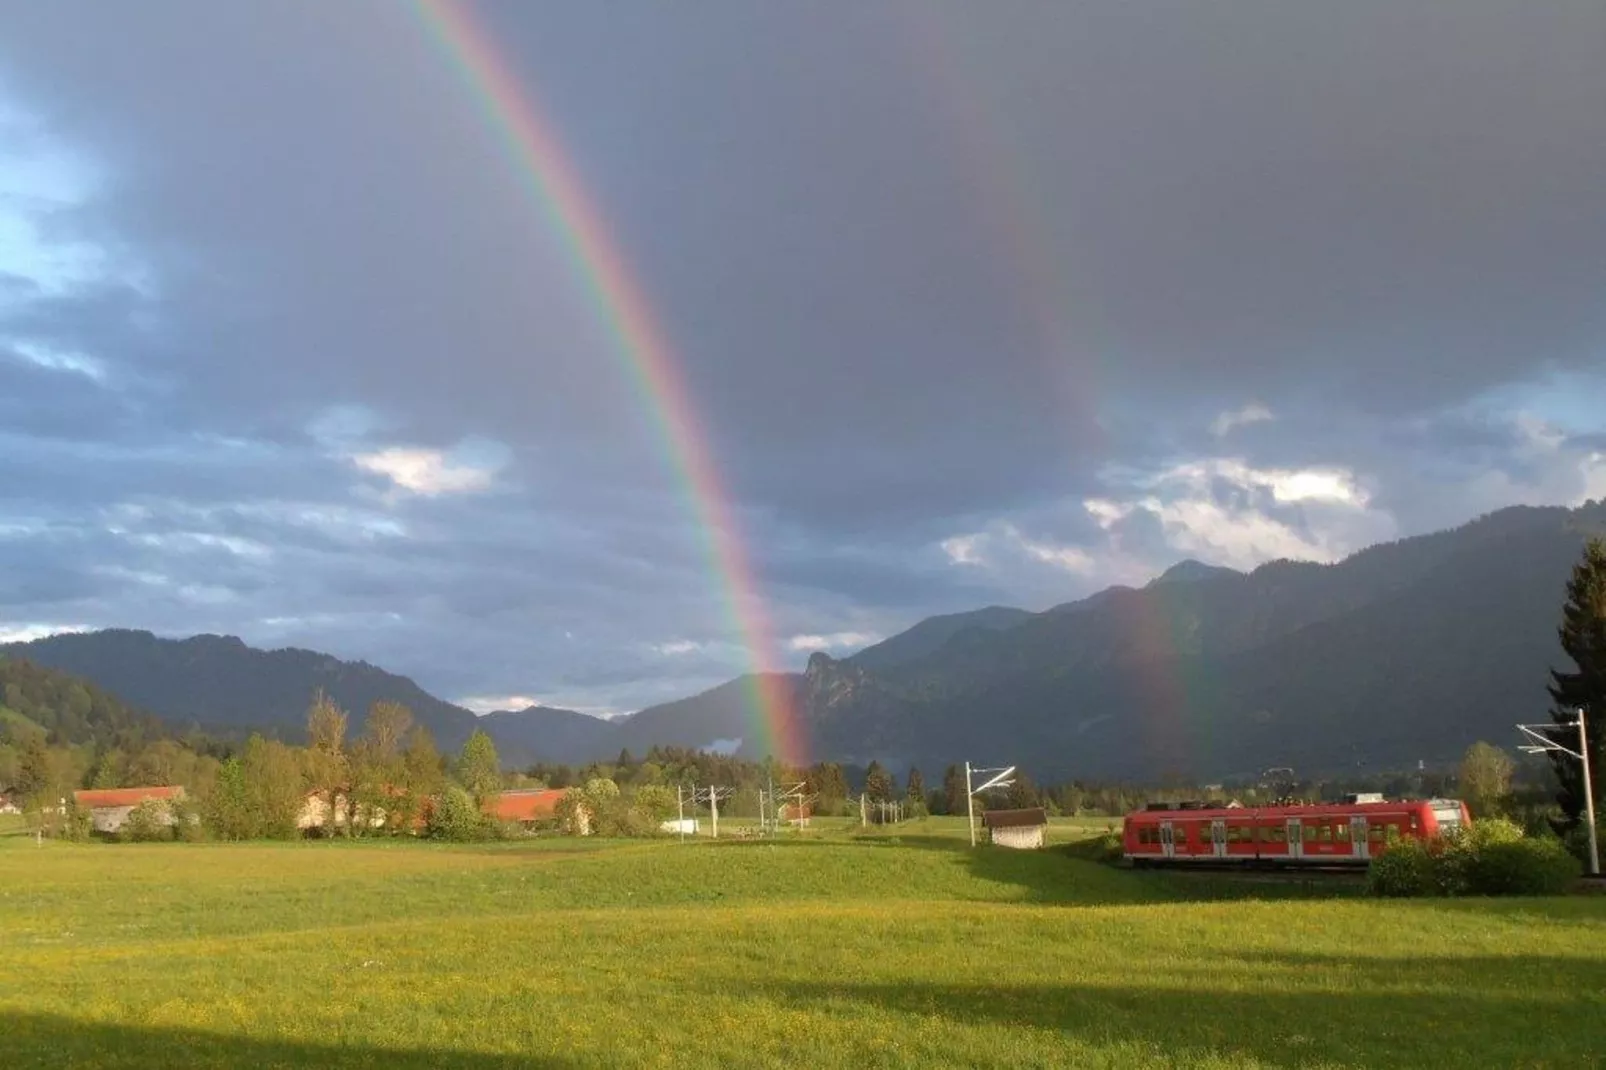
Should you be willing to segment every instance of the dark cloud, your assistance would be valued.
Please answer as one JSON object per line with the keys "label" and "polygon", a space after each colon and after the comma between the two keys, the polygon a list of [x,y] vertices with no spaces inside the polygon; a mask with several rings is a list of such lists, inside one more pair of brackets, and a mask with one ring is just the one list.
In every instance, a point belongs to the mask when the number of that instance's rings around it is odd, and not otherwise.
{"label": "dark cloud", "polygon": [[[1008,600],[1037,608],[1147,576],[1183,554],[1239,564],[1285,553],[1324,557],[1518,501],[1569,501],[1606,490],[1602,417],[1579,399],[1602,387],[1606,304],[1606,11],[1594,2],[1294,5],[1247,0],[1222,6],[942,4],[549,11],[471,4],[557,132],[662,327],[782,638],[892,632],[925,614]],[[630,363],[543,204],[421,23],[395,4],[93,7],[63,2],[0,15],[0,624],[123,625],[322,647],[410,672],[446,695],[518,695],[610,708],[677,696],[746,667],[696,516]]]}

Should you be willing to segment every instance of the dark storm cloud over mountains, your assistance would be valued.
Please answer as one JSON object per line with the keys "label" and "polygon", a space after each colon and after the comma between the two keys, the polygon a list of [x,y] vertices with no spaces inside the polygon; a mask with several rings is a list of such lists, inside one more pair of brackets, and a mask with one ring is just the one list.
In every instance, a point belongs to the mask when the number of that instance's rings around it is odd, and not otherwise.
{"label": "dark storm cloud over mountains", "polygon": [[[1003,601],[1038,608],[1118,581],[1140,582],[1182,555],[1239,566],[1282,555],[1325,558],[1517,501],[1570,503],[1606,493],[1599,407],[1606,308],[1606,12],[1597,4],[1443,3],[1430,4],[1006,5],[536,12],[494,3],[470,8],[554,126],[656,311],[742,521],[788,656],[898,630],[923,614]],[[122,625],[308,645],[393,666],[449,697],[526,695],[569,706],[622,709],[686,693],[743,667],[676,479],[567,251],[426,29],[397,5],[299,3],[113,10],[70,3],[0,6],[0,619],[5,628]]]}

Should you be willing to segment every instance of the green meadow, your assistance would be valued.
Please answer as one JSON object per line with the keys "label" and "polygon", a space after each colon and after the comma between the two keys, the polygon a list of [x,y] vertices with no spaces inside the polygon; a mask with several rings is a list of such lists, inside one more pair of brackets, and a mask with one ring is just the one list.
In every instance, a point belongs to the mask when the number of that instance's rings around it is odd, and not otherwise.
{"label": "green meadow", "polygon": [[[6,1067],[616,1067],[620,1066],[1579,1067],[1606,1065],[1606,897],[1494,901],[1386,902],[1361,899],[1353,882],[1265,883],[1112,870],[1055,847],[1037,853],[965,848],[962,826],[933,820],[870,833],[844,828],[777,840],[599,842],[550,839],[460,847],[391,841],[275,844],[64,844],[0,835],[0,1050]],[[1087,827],[1059,824],[1053,839],[1072,840]]]}

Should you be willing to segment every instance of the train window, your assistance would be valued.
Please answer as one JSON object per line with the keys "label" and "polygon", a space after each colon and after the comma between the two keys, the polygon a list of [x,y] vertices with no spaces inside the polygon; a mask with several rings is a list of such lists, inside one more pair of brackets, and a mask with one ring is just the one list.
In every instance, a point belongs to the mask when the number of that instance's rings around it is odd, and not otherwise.
{"label": "train window", "polygon": [[1337,841],[1341,843],[1348,843],[1350,840],[1350,827],[1346,824],[1339,824],[1335,826],[1335,836]]}
{"label": "train window", "polygon": [[1208,824],[1200,824],[1197,828],[1197,842],[1202,845],[1208,845],[1212,843],[1211,828]]}
{"label": "train window", "polygon": [[1323,843],[1333,843],[1333,829],[1331,825],[1324,823],[1318,827],[1318,842]]}
{"label": "train window", "polygon": [[1397,825],[1391,824],[1386,827],[1386,838],[1389,843],[1397,843],[1401,838],[1401,828]]}
{"label": "train window", "polygon": [[1268,828],[1270,842],[1279,843],[1286,843],[1286,830],[1284,826],[1279,824]]}
{"label": "train window", "polygon": [[1302,825],[1303,831],[1302,835],[1305,843],[1312,843],[1316,841],[1317,831],[1315,824],[1306,823]]}
{"label": "train window", "polygon": [[1381,844],[1384,839],[1385,831],[1384,826],[1377,824],[1372,824],[1368,826],[1367,837],[1370,842],[1374,844]]}

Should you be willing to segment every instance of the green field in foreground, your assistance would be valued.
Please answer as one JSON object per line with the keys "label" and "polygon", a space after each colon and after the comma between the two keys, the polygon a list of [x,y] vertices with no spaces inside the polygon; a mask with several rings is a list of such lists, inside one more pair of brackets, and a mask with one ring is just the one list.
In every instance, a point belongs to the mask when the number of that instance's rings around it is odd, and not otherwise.
{"label": "green field in foreground", "polygon": [[288,1066],[506,1068],[526,1066],[1125,1066],[1570,1067],[1606,1065],[1606,899],[1376,903],[1345,894],[1308,899],[1283,884],[1245,885],[1112,870],[1053,851],[965,850],[960,826],[930,822],[883,834],[822,833],[806,841],[709,843],[533,841],[472,847],[390,842],[223,845],[70,845],[0,837],[0,1050],[6,1067]]}

